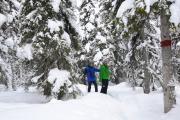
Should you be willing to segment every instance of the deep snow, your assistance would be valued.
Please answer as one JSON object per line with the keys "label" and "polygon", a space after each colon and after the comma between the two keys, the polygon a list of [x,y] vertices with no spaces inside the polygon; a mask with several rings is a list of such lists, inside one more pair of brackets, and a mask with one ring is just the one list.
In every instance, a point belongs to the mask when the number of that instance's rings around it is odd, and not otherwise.
{"label": "deep snow", "polygon": [[179,115],[180,107],[179,103],[180,101],[180,87],[178,86],[176,87],[177,95],[177,103],[174,107],[169,113],[165,114],[163,112],[163,95],[161,90],[156,91],[152,92],[148,95],[144,94],[141,88],[136,88],[134,92],[125,82],[115,86],[110,86],[108,90],[108,95],[103,94],[94,92],[94,87],[92,87],[92,93],[86,93],[87,88],[83,85],[77,85],[83,92],[85,96],[81,96],[77,99],[65,101],[58,100],[52,99],[48,104],[46,98],[31,90],[30,92],[26,93],[20,90],[15,92],[6,92],[4,91],[0,92],[0,119],[3,120],[102,120],[100,119],[107,120],[179,120],[180,114]]}

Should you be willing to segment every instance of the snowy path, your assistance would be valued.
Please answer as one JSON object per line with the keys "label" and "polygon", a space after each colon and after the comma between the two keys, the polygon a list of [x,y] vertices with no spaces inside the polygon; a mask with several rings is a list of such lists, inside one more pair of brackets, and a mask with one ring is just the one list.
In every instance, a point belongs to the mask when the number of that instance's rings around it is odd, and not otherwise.
{"label": "snowy path", "polygon": [[[109,96],[98,93],[91,93],[80,98],[75,100],[63,101],[51,100],[51,102],[44,104],[37,104],[37,103],[41,103],[44,99],[42,98],[38,100],[34,94],[30,93],[7,92],[6,92],[2,93],[0,93],[0,98],[1,96],[0,103],[0,119],[3,120],[99,120],[104,116],[105,116],[105,120],[117,120],[120,116],[119,106],[119,102],[113,99]],[[34,98],[33,103],[36,101],[36,104],[31,104],[33,102],[29,102]],[[16,101],[14,101],[10,99],[14,99]],[[19,99],[23,99],[22,101]],[[114,118],[111,117],[113,116]]]}
{"label": "snowy path", "polygon": [[28,92],[24,92],[24,88],[20,88],[16,90],[18,91],[6,91],[6,90],[5,86],[0,85],[0,105],[1,103],[14,104],[12,103],[16,104],[14,103],[18,104],[16,103],[32,104],[41,104],[46,103],[48,102],[48,98],[47,100],[46,97],[41,95],[41,94],[37,92],[36,88],[32,87],[28,89],[30,90]]}
{"label": "snowy path", "polygon": [[[109,87],[108,92],[109,95],[102,94],[93,92],[88,94],[85,92],[87,87],[80,85],[80,87],[84,92],[84,96],[74,100],[64,101],[51,100],[48,104],[47,101],[43,96],[39,96],[37,93],[31,92],[33,93],[11,92],[0,92],[0,120],[102,120],[160,120],[179,120],[180,116],[179,112],[180,110],[180,106],[178,103],[180,103],[180,92],[177,93],[177,105],[172,110],[172,111],[167,114],[163,114],[163,100],[162,93],[159,91],[151,93],[148,95],[143,94],[142,89],[137,87],[135,92],[125,84],[120,84],[120,85]],[[176,91],[180,91],[180,87],[178,87]]]}
{"label": "snowy path", "polygon": [[13,91],[9,92],[0,92],[0,103],[12,103],[10,104],[15,103],[19,103],[34,104],[40,104],[48,102],[48,101],[45,97],[40,95],[40,94],[29,92],[25,93]]}
{"label": "snowy path", "polygon": [[177,104],[174,109],[172,109],[169,113],[165,114],[163,112],[163,95],[161,91],[158,91],[152,92],[149,94],[148,95],[143,93],[143,89],[141,88],[136,88],[136,90],[134,92],[131,87],[127,87],[127,85],[123,83],[123,84],[118,85],[109,89],[109,93],[113,98],[117,99],[120,102],[121,110],[124,112],[120,114],[122,114],[127,118],[124,120],[179,120],[180,116],[179,112],[177,111],[180,111],[180,104],[179,106],[180,100],[180,89],[179,85],[176,89],[177,93]]}

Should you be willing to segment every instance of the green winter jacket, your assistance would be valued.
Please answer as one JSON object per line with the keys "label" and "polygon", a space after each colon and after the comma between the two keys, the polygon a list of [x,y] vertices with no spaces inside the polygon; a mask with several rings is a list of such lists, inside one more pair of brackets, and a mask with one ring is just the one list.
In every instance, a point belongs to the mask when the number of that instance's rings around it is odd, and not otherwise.
{"label": "green winter jacket", "polygon": [[107,65],[101,65],[100,70],[100,74],[99,72],[100,76],[100,81],[105,80],[109,80],[110,72],[110,71]]}

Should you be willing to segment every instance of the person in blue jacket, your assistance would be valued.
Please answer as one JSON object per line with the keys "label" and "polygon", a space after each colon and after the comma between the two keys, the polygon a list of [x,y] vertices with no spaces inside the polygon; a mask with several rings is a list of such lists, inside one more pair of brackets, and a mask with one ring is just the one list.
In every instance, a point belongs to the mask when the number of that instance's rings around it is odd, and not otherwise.
{"label": "person in blue jacket", "polygon": [[85,76],[86,74],[88,85],[88,92],[92,91],[91,90],[91,85],[94,84],[95,88],[95,92],[98,92],[97,82],[96,81],[96,77],[95,73],[100,71],[98,70],[100,69],[98,69],[94,67],[93,68],[93,63],[89,63],[86,67],[84,71]]}

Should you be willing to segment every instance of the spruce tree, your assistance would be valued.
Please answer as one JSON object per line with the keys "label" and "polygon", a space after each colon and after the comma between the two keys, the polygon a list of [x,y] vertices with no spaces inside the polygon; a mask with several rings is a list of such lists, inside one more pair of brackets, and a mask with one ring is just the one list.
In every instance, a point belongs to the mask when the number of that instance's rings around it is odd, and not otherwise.
{"label": "spruce tree", "polygon": [[[19,2],[17,1],[2,0],[1,2],[0,0],[0,8],[1,22],[2,22],[0,28],[0,58],[1,62],[0,66],[1,78],[1,82],[7,86],[7,88],[15,90],[16,88],[17,74],[16,76],[17,69],[16,71],[17,64],[16,60],[17,60],[16,54],[17,38],[18,31],[17,22],[19,7]],[[3,22],[1,21],[3,20]]]}
{"label": "spruce tree", "polygon": [[[53,84],[50,84],[47,79],[49,73],[51,69],[56,68],[60,70],[66,70],[70,72],[74,71],[72,66],[77,63],[72,62],[71,58],[73,59],[74,55],[79,48],[78,38],[78,34],[70,21],[70,14],[72,14],[71,5],[71,1],[61,1],[57,7],[57,2],[55,7],[51,0],[27,0],[23,3],[23,7],[21,13],[21,37],[20,48],[29,46],[31,50],[30,56],[25,56],[22,62],[25,67],[24,70],[28,73],[33,73],[29,76],[29,80],[36,76],[40,76],[37,82],[38,86],[43,88],[44,95],[51,95],[53,94],[52,90]],[[66,95],[72,93],[67,93],[67,91],[63,91],[60,87],[59,93],[54,94],[63,94],[60,96],[55,96],[59,98],[57,99],[62,99]],[[70,79],[74,83],[75,77],[74,79],[72,74]],[[65,89],[73,86],[64,85]],[[72,94],[75,94],[76,90],[72,88],[73,89]]]}

